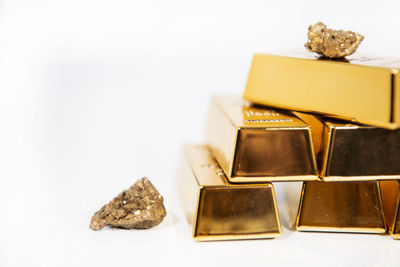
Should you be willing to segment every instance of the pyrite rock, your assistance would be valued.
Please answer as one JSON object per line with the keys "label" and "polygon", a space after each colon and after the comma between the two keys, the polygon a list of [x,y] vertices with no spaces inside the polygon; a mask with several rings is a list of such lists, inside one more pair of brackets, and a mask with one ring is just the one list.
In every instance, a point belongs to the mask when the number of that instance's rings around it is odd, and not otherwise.
{"label": "pyrite rock", "polygon": [[128,189],[124,191],[99,210],[93,216],[89,227],[93,230],[99,230],[108,225],[115,227],[125,228],[129,229],[133,228],[138,229],[147,229],[157,225],[161,222],[166,215],[166,211],[163,202],[163,198],[149,180],[145,177],[140,179],[132,186]]}
{"label": "pyrite rock", "polygon": [[308,31],[308,40],[304,46],[311,52],[315,52],[329,58],[341,58],[353,54],[357,49],[360,44],[364,38],[364,36],[360,34],[351,31],[335,30],[327,28],[321,21],[317,23],[309,26]]}

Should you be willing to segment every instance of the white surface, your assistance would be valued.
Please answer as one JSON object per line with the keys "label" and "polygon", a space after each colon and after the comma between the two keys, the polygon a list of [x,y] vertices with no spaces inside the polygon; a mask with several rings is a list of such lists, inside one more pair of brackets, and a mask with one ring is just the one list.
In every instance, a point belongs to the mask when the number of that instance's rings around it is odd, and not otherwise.
{"label": "white surface", "polygon": [[[273,1],[122,1],[4,1],[0,2],[0,212],[0,266],[121,266],[162,266],[167,265],[208,266],[218,265],[257,266],[400,266],[400,244],[387,236],[367,235],[298,233],[288,229],[288,211],[294,212],[297,207],[286,200],[287,184],[275,184],[284,225],[282,237],[272,240],[199,243],[192,241],[176,195],[175,175],[177,171],[180,148],[185,142],[204,142],[204,127],[210,96],[220,93],[243,93],[253,53],[280,48],[301,48],[306,40],[306,26],[321,19],[331,27],[352,29],[364,34],[366,38],[359,52],[399,57],[400,2],[379,1],[375,3],[340,1]],[[145,231],[105,229],[96,233],[88,229],[91,215],[107,201],[146,174],[164,196],[168,214],[164,222],[154,229]]]}

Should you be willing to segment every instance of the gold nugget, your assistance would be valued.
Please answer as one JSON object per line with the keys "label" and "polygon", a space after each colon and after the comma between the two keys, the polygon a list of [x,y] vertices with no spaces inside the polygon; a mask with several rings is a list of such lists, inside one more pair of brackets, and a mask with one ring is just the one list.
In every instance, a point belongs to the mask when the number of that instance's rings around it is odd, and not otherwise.
{"label": "gold nugget", "polygon": [[108,225],[115,227],[130,229],[132,228],[139,229],[147,229],[157,225],[161,222],[166,215],[165,208],[163,204],[163,198],[156,189],[146,177],[140,179],[132,186],[128,189],[124,191],[112,200],[93,215],[90,225],[91,230],[99,230]]}
{"label": "gold nugget", "polygon": [[336,30],[330,29],[325,26],[322,22],[319,22],[309,26],[308,31],[308,40],[305,46],[310,52],[315,52],[329,58],[341,58],[353,54],[357,49],[364,38],[364,36],[358,33],[350,31]]}

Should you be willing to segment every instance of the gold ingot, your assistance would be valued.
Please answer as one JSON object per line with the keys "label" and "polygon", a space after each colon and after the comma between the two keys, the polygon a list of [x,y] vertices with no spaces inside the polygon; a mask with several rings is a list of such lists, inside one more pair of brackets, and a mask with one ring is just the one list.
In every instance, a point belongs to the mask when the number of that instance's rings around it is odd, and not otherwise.
{"label": "gold ingot", "polygon": [[321,179],[325,181],[356,181],[373,180],[400,179],[400,129],[394,130],[390,130],[371,126],[352,124],[339,120],[305,113],[295,112],[297,116],[310,125],[314,144],[314,150],[316,154]]}
{"label": "gold ingot", "polygon": [[384,211],[389,232],[394,239],[400,239],[400,181],[381,181],[380,183],[383,203]]}
{"label": "gold ingot", "polygon": [[207,137],[209,145],[218,162],[221,166],[230,182],[237,183],[276,181],[294,181],[319,180],[317,167],[312,142],[310,127],[291,112],[253,106],[239,97],[229,96],[213,97],[207,127]]}
{"label": "gold ingot", "polygon": [[334,182],[330,183],[324,182],[304,182],[303,185],[296,223],[297,230],[302,231],[331,232],[358,233],[371,233],[382,234],[386,232],[386,226],[383,211],[379,182],[364,181],[366,182]]}
{"label": "gold ingot", "polygon": [[274,238],[281,234],[281,226],[273,185],[270,183],[233,185],[228,182],[222,170],[212,155],[207,146],[196,145],[184,147],[186,159],[183,165],[183,171],[179,176],[180,192],[187,220],[193,227],[192,237],[197,241],[233,240],[242,239]]}
{"label": "gold ingot", "polygon": [[292,57],[262,54],[255,54],[243,98],[254,103],[300,111],[320,113],[338,118],[381,127],[394,129],[400,127],[400,60],[382,58],[360,57],[349,56],[346,60],[328,60],[307,54],[299,54]]}

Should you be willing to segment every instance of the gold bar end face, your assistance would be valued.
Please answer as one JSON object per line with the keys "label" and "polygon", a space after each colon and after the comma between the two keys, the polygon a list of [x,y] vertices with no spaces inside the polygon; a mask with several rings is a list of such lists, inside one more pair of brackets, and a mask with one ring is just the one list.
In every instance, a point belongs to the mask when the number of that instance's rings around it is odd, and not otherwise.
{"label": "gold bar end face", "polygon": [[314,150],[316,154],[321,180],[332,182],[339,181],[364,181],[383,180],[400,179],[400,129],[392,130],[385,129],[372,126],[361,125],[307,113],[295,112],[295,114],[310,126],[313,139]]}
{"label": "gold bar end face", "polygon": [[380,190],[378,182],[338,182],[334,183],[320,182],[304,182],[299,207],[296,223],[297,230],[302,231],[325,232],[360,233],[369,233],[382,234],[386,232],[386,226],[384,217]]}

